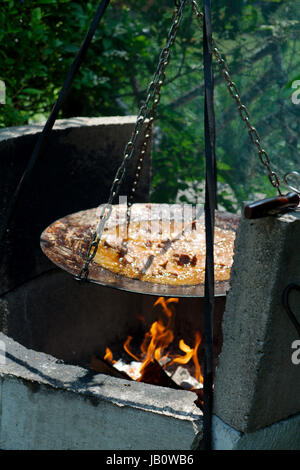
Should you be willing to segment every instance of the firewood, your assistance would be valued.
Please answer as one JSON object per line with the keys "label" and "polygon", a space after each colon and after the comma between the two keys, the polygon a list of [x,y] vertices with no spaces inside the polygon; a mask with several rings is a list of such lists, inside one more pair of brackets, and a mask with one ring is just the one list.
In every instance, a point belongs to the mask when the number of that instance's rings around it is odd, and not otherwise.
{"label": "firewood", "polygon": [[91,358],[90,368],[96,371],[97,372],[116,377],[128,380],[132,380],[130,376],[129,376],[124,372],[120,371],[113,367],[113,365],[107,361],[93,354]]}
{"label": "firewood", "polygon": [[143,371],[142,376],[138,381],[145,383],[167,387],[175,389],[179,389],[184,390],[180,386],[173,381],[166,373],[157,361],[154,359],[148,363]]}
{"label": "firewood", "polygon": [[197,398],[194,403],[203,411],[203,394],[203,390],[202,388],[200,389],[194,389],[190,390],[197,394]]}

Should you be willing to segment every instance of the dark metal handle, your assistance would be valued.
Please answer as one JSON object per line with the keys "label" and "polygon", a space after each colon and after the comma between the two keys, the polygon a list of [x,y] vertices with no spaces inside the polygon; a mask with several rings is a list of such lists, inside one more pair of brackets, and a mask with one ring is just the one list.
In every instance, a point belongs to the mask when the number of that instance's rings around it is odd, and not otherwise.
{"label": "dark metal handle", "polygon": [[249,204],[245,206],[244,210],[244,214],[246,218],[251,219],[255,219],[278,214],[288,209],[296,208],[299,204],[300,200],[300,196],[294,192],[291,192],[284,196],[277,196],[277,197],[260,200]]}

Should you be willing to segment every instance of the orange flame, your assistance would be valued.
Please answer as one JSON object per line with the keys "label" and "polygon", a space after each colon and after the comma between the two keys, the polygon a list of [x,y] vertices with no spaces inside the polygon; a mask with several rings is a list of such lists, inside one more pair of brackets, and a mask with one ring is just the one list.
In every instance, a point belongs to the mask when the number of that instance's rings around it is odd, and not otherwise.
{"label": "orange flame", "polygon": [[131,340],[132,340],[132,336],[128,336],[128,337],[124,343],[124,345],[123,346],[125,351],[135,360],[139,362],[141,360],[131,352],[129,348]]}
{"label": "orange flame", "polygon": [[[141,353],[141,358],[137,357],[130,349],[130,344],[133,337],[129,336],[124,343],[124,349],[133,359],[142,363],[140,370],[141,377],[137,381],[143,381],[143,374],[147,368],[148,364],[154,360],[164,362],[162,361],[168,357],[167,349],[174,340],[174,334],[171,325],[174,314],[172,307],[174,303],[178,303],[179,299],[177,298],[167,298],[161,297],[154,303],[154,307],[161,306],[163,311],[167,318],[166,325],[162,319],[153,322],[148,332],[146,332],[144,339],[140,347]],[[182,338],[179,342],[179,349],[186,354],[173,356],[171,361],[168,364],[168,366],[174,363],[185,364],[192,360],[195,368],[195,377],[198,382],[203,383],[203,378],[201,374],[201,369],[198,358],[198,349],[201,342],[201,337],[198,331],[196,331],[194,348],[192,348],[185,343]]]}
{"label": "orange flame", "polygon": [[195,345],[193,354],[192,358],[195,366],[195,377],[197,381],[203,384],[204,379],[201,373],[201,369],[198,358],[198,353],[197,355],[198,348],[201,342],[201,337],[199,332],[197,331],[196,330],[195,337]]}
{"label": "orange flame", "polygon": [[111,350],[107,347],[106,348],[104,359],[113,364],[117,363],[115,362],[117,361],[113,360],[113,355]]}

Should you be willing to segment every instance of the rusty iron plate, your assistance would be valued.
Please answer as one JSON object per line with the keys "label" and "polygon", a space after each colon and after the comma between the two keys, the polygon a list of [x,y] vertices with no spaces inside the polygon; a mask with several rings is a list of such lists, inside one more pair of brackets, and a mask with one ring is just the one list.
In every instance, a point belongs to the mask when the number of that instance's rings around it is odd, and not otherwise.
{"label": "rusty iron plate", "polygon": [[[58,220],[45,229],[41,236],[41,247],[45,255],[56,265],[74,276],[78,275],[85,261],[86,254],[93,234],[98,226],[99,218],[99,211],[96,207],[66,216]],[[126,291],[157,296],[174,297],[204,297],[204,283],[193,285],[178,285],[156,284],[126,277],[112,272],[91,261],[89,269],[89,276],[88,281],[103,286],[115,288]],[[132,209],[131,220],[143,220],[146,211],[151,211],[151,218],[162,214],[161,207],[167,205],[151,204],[133,204]],[[236,231],[239,224],[239,217],[233,214],[216,211],[216,226],[225,229]],[[215,296],[224,296],[229,288],[229,281],[215,282]],[[120,206],[114,206],[110,218],[107,223],[108,228],[118,221],[118,211]],[[173,208],[179,206],[169,206],[171,215],[176,220],[178,216],[178,210]]]}

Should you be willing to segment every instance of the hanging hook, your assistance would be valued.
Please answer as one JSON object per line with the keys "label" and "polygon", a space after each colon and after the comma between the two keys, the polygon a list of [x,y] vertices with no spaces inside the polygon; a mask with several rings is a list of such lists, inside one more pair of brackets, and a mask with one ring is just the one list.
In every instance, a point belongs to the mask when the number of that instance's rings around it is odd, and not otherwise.
{"label": "hanging hook", "polygon": [[287,172],[284,176],[284,181],[288,188],[292,190],[292,191],[297,193],[300,194],[300,187],[296,188],[290,184],[288,182],[288,178],[291,176],[295,176],[300,179],[300,173],[296,171],[289,171],[291,172]]}
{"label": "hanging hook", "polygon": [[295,283],[290,283],[284,290],[282,296],[282,302],[290,319],[294,326],[300,338],[300,324],[298,320],[292,310],[289,301],[289,295],[292,290],[296,290],[300,292],[300,285],[299,285]]}

